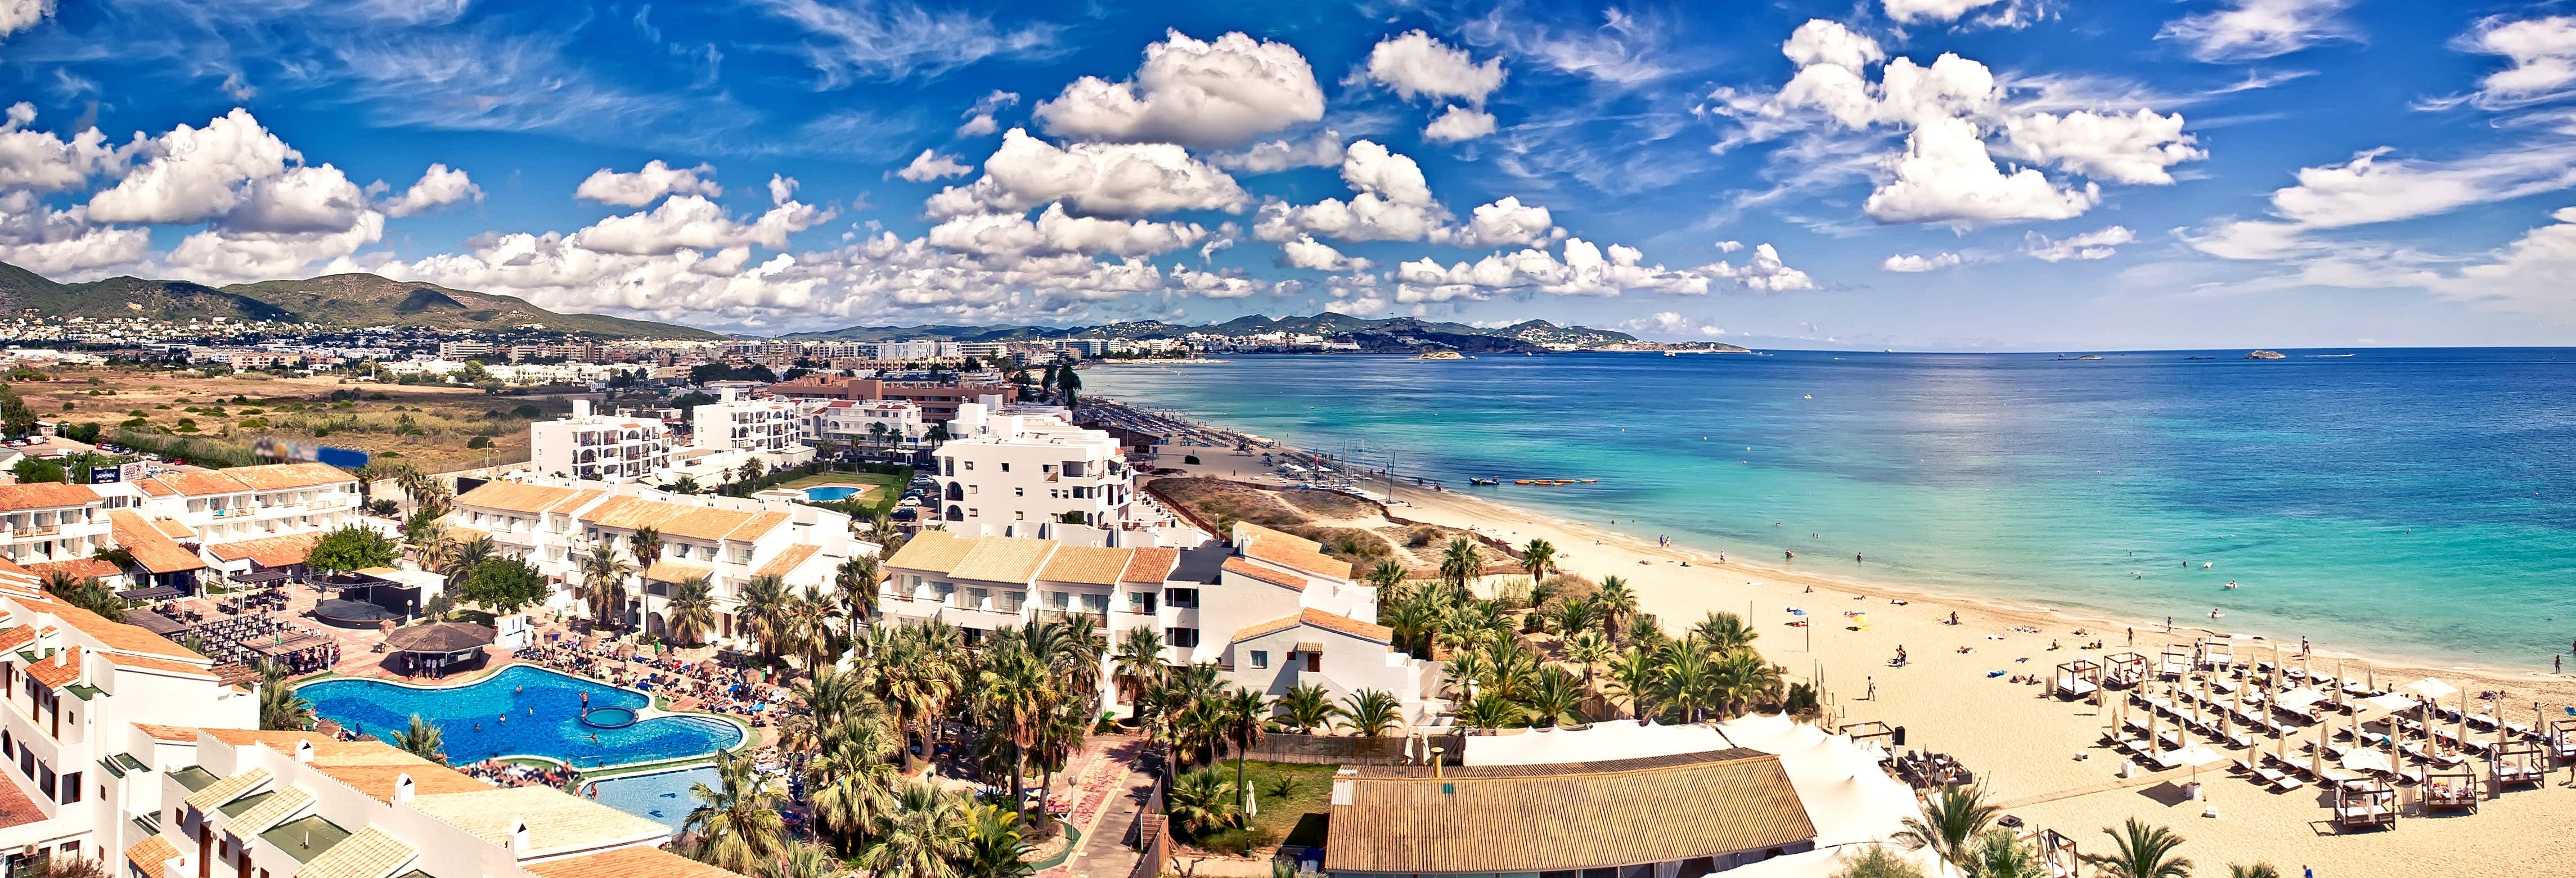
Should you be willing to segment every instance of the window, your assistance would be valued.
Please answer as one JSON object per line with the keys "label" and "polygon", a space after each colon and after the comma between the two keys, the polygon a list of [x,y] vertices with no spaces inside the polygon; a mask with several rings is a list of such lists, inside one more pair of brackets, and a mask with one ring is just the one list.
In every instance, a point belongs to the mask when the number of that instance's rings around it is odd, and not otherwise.
{"label": "window", "polygon": [[998,603],[995,608],[998,612],[1015,613],[1020,612],[1025,602],[1025,594],[1017,591],[1004,591],[998,597]]}
{"label": "window", "polygon": [[1094,614],[1106,614],[1109,596],[1105,594],[1083,594],[1081,601],[1084,612]]}
{"label": "window", "polygon": [[964,462],[964,469],[967,471],[973,471],[974,465],[973,461],[969,460]]}
{"label": "window", "polygon": [[1166,629],[1166,641],[1171,647],[1189,649],[1195,648],[1198,644],[1199,632],[1197,628],[1184,628],[1176,627]]}
{"label": "window", "polygon": [[985,606],[988,596],[988,590],[984,588],[968,588],[962,606],[971,609],[981,609]]}
{"label": "window", "polygon": [[1134,613],[1145,614],[1152,614],[1156,612],[1156,595],[1149,592],[1128,592],[1130,606],[1129,611]]}
{"label": "window", "polygon": [[1058,591],[1046,593],[1049,608],[1059,611],[1064,611],[1068,606],[1068,593]]}
{"label": "window", "polygon": [[83,790],[81,783],[82,773],[73,771],[62,776],[60,786],[60,804],[70,804],[79,802],[82,798]]}
{"label": "window", "polygon": [[1016,486],[1013,488],[1014,496],[1025,496],[1025,488]]}
{"label": "window", "polygon": [[1269,667],[1269,653],[1265,650],[1252,650],[1250,654],[1250,667],[1254,669],[1265,669]]}
{"label": "window", "polygon": [[1163,594],[1165,603],[1174,608],[1193,608],[1197,606],[1198,588],[1165,588]]}
{"label": "window", "polygon": [[1002,472],[1009,472],[1011,464],[1006,461],[1000,463],[1000,468]]}
{"label": "window", "polygon": [[1303,653],[1306,663],[1305,671],[1309,672],[1320,672],[1320,652],[1316,651],[1308,651]]}

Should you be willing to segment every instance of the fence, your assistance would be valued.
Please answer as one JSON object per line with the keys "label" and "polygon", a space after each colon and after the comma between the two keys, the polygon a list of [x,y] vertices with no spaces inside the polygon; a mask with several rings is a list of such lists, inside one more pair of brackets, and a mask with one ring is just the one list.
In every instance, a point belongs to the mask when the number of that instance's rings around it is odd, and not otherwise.
{"label": "fence", "polygon": [[[1406,737],[1374,737],[1322,736],[1288,733],[1268,734],[1248,752],[1253,760],[1299,764],[1356,765],[1392,765],[1413,763],[1427,759],[1428,751],[1418,742],[1411,758],[1406,755]],[[1434,736],[1427,739],[1429,746],[1443,747],[1447,754],[1461,753],[1462,739],[1454,736]]]}
{"label": "fence", "polygon": [[1158,772],[1153,786],[1129,831],[1126,841],[1141,853],[1128,878],[1159,878],[1169,861],[1171,841],[1165,814],[1165,783]]}

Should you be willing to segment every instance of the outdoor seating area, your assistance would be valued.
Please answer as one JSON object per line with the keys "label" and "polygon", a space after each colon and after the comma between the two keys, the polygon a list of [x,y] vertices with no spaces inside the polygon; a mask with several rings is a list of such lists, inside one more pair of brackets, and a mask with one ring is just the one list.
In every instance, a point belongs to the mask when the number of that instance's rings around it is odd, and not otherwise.
{"label": "outdoor seating area", "polygon": [[1909,751],[1891,761],[1889,768],[1897,778],[1918,789],[1935,789],[1975,783],[1975,774],[1948,754],[1916,751]]}
{"label": "outdoor seating area", "polygon": [[128,613],[127,619],[180,642],[196,641],[201,652],[221,664],[239,663],[255,666],[272,661],[294,675],[325,669],[339,660],[341,648],[336,640],[294,624],[263,615],[244,615],[201,621],[205,614],[176,610],[175,606]]}
{"label": "outdoor seating area", "polygon": [[[2239,661],[2234,648],[2165,646],[2158,660],[2132,654],[2109,657],[2100,666],[2080,660],[2056,666],[2054,694],[2100,704],[2108,726],[2101,742],[2151,773],[2193,768],[2228,761],[2233,772],[2278,795],[2315,785],[2330,791],[2331,823],[2339,831],[2392,828],[2412,800],[2417,815],[2441,811],[2476,813],[2481,800],[2542,786],[2550,768],[2576,759],[2576,720],[2547,721],[2535,711],[2527,725],[2502,714],[2500,693],[2469,694],[2435,679],[2381,681],[2372,670],[2328,672],[2303,660]],[[2141,682],[2122,695],[2104,694],[2125,670]],[[2090,673],[2095,688],[2074,687],[2069,680]]]}
{"label": "outdoor seating area", "polygon": [[739,716],[756,727],[766,727],[780,720],[787,711],[788,689],[766,681],[766,675],[753,671],[740,656],[721,654],[697,661],[640,653],[634,646],[613,641],[585,642],[585,638],[553,631],[545,642],[520,649],[512,657],[524,662],[671,697],[685,709],[707,710]]}

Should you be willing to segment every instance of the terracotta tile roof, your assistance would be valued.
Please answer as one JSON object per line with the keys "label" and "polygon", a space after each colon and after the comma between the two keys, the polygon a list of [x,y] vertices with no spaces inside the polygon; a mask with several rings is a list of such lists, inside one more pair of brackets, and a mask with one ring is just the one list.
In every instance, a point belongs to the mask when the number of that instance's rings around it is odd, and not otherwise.
{"label": "terracotta tile roof", "polygon": [[885,567],[930,571],[946,574],[971,551],[977,541],[960,538],[949,532],[940,530],[926,530],[918,533],[903,544],[901,548],[884,562]]}
{"label": "terracotta tile roof", "polygon": [[128,861],[143,868],[146,873],[157,876],[163,874],[162,865],[167,861],[180,855],[173,843],[163,836],[156,834],[150,836],[126,849],[123,854]]}
{"label": "terracotta tile roof", "polygon": [[1283,540],[1269,539],[1256,539],[1240,548],[1243,555],[1308,575],[1347,580],[1351,571],[1351,564]]}
{"label": "terracotta tile roof", "polygon": [[523,822],[529,829],[529,856],[600,847],[619,841],[660,841],[668,838],[671,829],[660,823],[544,786],[514,788],[424,796],[416,795],[411,808],[499,847],[508,845],[513,825]]}
{"label": "terracotta tile roof", "polygon": [[25,675],[50,688],[59,689],[80,679],[83,666],[81,646],[73,645],[65,648],[28,666],[25,670]]}
{"label": "terracotta tile roof", "polygon": [[194,728],[140,723],[133,723],[134,727],[148,736],[161,741],[184,742],[193,743],[197,740],[198,730]]}
{"label": "terracotta tile roof", "polygon": [[47,601],[41,609],[94,639],[110,650],[202,661],[205,657],[171,640],[134,625],[109,620],[83,608]]}
{"label": "terracotta tile roof", "polygon": [[280,535],[206,546],[206,551],[221,560],[232,561],[247,559],[262,567],[280,567],[303,563],[323,534],[317,533]]}
{"label": "terracotta tile roof", "polygon": [[633,878],[638,875],[656,878],[743,878],[739,874],[649,846],[618,848],[605,852],[523,865],[526,870],[544,878]]}
{"label": "terracotta tile roof", "polygon": [[1310,551],[1321,550],[1321,543],[1313,540],[1247,522],[1237,522],[1233,536],[1235,543],[1239,546],[1246,543],[1272,540],[1298,546]]}
{"label": "terracotta tile roof", "polygon": [[788,513],[774,511],[761,511],[727,534],[725,538],[746,542],[756,540],[792,518]]}
{"label": "terracotta tile roof", "polygon": [[1392,628],[1367,623],[1345,616],[1307,607],[1296,615],[1248,626],[1237,631],[1230,642],[1240,642],[1303,626],[1315,627],[1383,644],[1392,642]]}
{"label": "terracotta tile roof", "polygon": [[[1815,838],[1815,828],[1776,756],[1744,748],[1711,752],[1605,762],[1450,769],[1435,779],[1429,769],[1358,769],[1358,777],[1335,780],[1329,815],[1324,869],[1338,873],[1515,873],[1604,868],[1788,846]],[[1689,803],[1689,807],[1641,807],[1641,803]]]}
{"label": "terracotta tile roof", "polygon": [[252,767],[239,773],[219,780],[191,794],[184,799],[185,804],[201,812],[210,812],[264,783],[269,779],[270,773],[266,768]]}
{"label": "terracotta tile roof", "polygon": [[1308,585],[1307,579],[1256,564],[1239,556],[1225,558],[1221,568],[1223,572],[1241,575],[1252,579],[1302,592]]}
{"label": "terracotta tile roof", "polygon": [[215,680],[215,674],[211,667],[164,659],[113,653],[99,653],[103,658],[116,667],[142,669]]}
{"label": "terracotta tile roof", "polygon": [[17,564],[4,558],[0,558],[0,576],[17,577],[23,577],[29,579],[37,578],[35,574],[27,568]]}
{"label": "terracotta tile roof", "polygon": [[32,626],[23,625],[0,631],[0,651],[13,650],[31,643],[35,640],[36,632]]}
{"label": "terracotta tile roof", "polygon": [[0,784],[0,830],[45,820],[45,815],[31,799],[18,789],[16,784]]}
{"label": "terracotta tile roof", "polygon": [[771,559],[755,571],[754,576],[774,576],[785,577],[819,552],[821,547],[811,544],[796,544]]}
{"label": "terracotta tile roof", "polygon": [[95,558],[78,558],[61,561],[39,562],[29,565],[27,569],[39,576],[47,576],[56,571],[60,571],[76,578],[86,577],[105,578],[122,575],[123,571],[113,563]]}
{"label": "terracotta tile roof", "polygon": [[488,790],[493,787],[488,783],[415,757],[412,763],[364,764],[326,764],[317,756],[315,769],[380,802],[391,802],[400,776],[408,774],[413,779],[415,795],[438,795]]}
{"label": "terracotta tile roof", "polygon": [[417,849],[374,826],[369,826],[319,854],[294,873],[297,878],[385,878],[418,857]]}
{"label": "terracotta tile roof", "polygon": [[1060,544],[1052,540],[1012,537],[985,537],[974,541],[974,545],[949,573],[956,578],[1027,584],[1034,578]]}
{"label": "terracotta tile roof", "polygon": [[178,493],[175,489],[160,483],[157,477],[149,477],[132,483],[142,492],[153,497],[163,497],[172,496]]}
{"label": "terracotta tile roof", "polygon": [[332,736],[318,732],[285,730],[220,729],[211,728],[201,730],[205,735],[210,736],[225,744],[236,747],[264,744],[283,753],[291,753],[298,742],[311,741],[318,746],[340,743]]}
{"label": "terracotta tile roof", "polygon": [[697,578],[712,576],[713,566],[701,563],[664,558],[657,560],[644,571],[645,579],[675,584],[687,582]]}
{"label": "terracotta tile roof", "polygon": [[172,493],[188,496],[207,496],[220,494],[241,493],[253,490],[250,486],[220,471],[201,471],[168,472],[145,479],[145,484],[156,484],[166,488]]}
{"label": "terracotta tile roof", "polygon": [[357,480],[353,474],[330,465],[319,463],[287,463],[228,468],[221,472],[254,490],[269,491],[292,489],[342,483],[354,484]]}
{"label": "terracotta tile roof", "polygon": [[491,481],[455,498],[458,505],[517,512],[532,515],[538,514],[574,498],[580,492],[574,489],[522,484],[504,481]]}
{"label": "terracotta tile roof", "polygon": [[59,483],[25,483],[21,484],[0,485],[0,512],[80,506],[100,501],[100,496],[88,486]]}
{"label": "terracotta tile roof", "polygon": [[1122,582],[1145,584],[1159,584],[1167,580],[1179,562],[1180,552],[1177,548],[1157,547],[1134,548],[1132,559],[1120,578]]}
{"label": "terracotta tile roof", "polygon": [[646,499],[630,496],[611,497],[579,517],[581,521],[599,526],[629,530],[650,526],[665,535],[716,542],[762,515],[780,515],[784,521],[783,513],[757,513]]}
{"label": "terracotta tile roof", "polygon": [[174,539],[186,539],[198,537],[198,533],[192,528],[180,521],[166,518],[156,518],[149,521],[155,528]]}
{"label": "terracotta tile roof", "polygon": [[1039,579],[1057,582],[1114,586],[1132,561],[1134,550],[1126,548],[1080,546],[1059,546],[1038,574]]}
{"label": "terracotta tile roof", "polygon": [[585,489],[577,489],[572,496],[545,509],[546,512],[556,514],[569,514],[606,495],[605,491]]}
{"label": "terracotta tile roof", "polygon": [[152,573],[165,574],[201,569],[207,566],[196,554],[180,546],[167,535],[145,522],[139,514],[130,510],[110,510],[111,532],[116,543],[134,556],[136,562]]}
{"label": "terracotta tile roof", "polygon": [[251,838],[295,816],[315,800],[312,795],[294,786],[280,785],[273,795],[226,823],[223,830],[238,840]]}

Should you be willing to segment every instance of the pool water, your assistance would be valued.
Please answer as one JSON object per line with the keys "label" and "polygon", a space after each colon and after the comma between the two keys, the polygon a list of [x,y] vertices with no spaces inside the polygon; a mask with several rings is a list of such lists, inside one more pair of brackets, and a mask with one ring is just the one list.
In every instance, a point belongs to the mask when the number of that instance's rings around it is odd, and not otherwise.
{"label": "pool water", "polygon": [[451,764],[465,764],[501,756],[523,755],[555,759],[583,768],[706,755],[741,743],[744,731],[732,722],[701,716],[660,716],[613,729],[595,728],[580,721],[581,694],[588,693],[590,707],[638,710],[651,706],[645,694],[528,665],[514,665],[480,682],[456,687],[420,688],[373,680],[333,679],[303,685],[296,692],[312,704],[316,714],[359,732],[388,739],[416,714],[441,729],[444,749]]}
{"label": "pool water", "polygon": [[718,770],[710,765],[692,768],[610,778],[593,783],[588,791],[599,803],[662,823],[677,832],[697,804],[689,792],[693,785],[702,783],[713,785],[718,777]]}
{"label": "pool water", "polygon": [[819,486],[802,489],[809,500],[821,502],[834,502],[844,500],[861,493],[862,489],[848,486]]}

